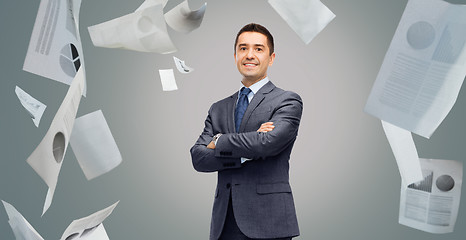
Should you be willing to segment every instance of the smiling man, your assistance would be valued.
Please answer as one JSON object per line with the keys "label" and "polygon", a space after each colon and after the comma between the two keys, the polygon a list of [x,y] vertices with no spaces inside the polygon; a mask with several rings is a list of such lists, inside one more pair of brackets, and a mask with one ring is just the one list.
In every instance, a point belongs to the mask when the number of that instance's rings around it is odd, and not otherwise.
{"label": "smiling man", "polygon": [[275,58],[273,37],[266,28],[258,24],[251,23],[243,27],[236,36],[234,58],[238,69],[242,76],[240,90],[231,96],[213,104],[209,110],[204,129],[197,141],[191,149],[192,164],[198,172],[218,172],[218,178],[211,221],[210,240],[273,239],[289,239],[299,235],[299,231],[291,188],[289,182],[289,161],[293,145],[296,139],[302,113],[302,101],[298,94],[278,88],[268,79],[267,68],[272,65]]}

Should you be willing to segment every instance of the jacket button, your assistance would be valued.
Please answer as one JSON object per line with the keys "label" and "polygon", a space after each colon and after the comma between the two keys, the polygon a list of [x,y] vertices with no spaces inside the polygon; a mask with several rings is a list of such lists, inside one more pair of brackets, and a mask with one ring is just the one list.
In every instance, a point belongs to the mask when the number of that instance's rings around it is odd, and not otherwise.
{"label": "jacket button", "polygon": [[231,184],[229,183],[228,184],[227,182],[226,187],[228,190],[231,186]]}

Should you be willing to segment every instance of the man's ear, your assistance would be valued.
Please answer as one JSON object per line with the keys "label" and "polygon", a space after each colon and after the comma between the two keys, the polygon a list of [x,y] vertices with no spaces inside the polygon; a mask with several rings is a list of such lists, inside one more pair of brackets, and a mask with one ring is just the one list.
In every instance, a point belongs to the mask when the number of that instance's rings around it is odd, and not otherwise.
{"label": "man's ear", "polygon": [[271,59],[269,63],[269,66],[272,66],[273,62],[275,58],[275,52],[271,54],[270,57]]}

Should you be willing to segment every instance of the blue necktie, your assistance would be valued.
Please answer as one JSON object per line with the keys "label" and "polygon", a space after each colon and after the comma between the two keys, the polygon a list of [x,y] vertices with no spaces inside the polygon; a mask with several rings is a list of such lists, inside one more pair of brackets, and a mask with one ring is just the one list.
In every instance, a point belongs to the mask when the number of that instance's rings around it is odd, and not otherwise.
{"label": "blue necktie", "polygon": [[249,103],[247,95],[251,92],[251,89],[243,87],[240,92],[239,100],[238,101],[235,112],[235,122],[236,132],[239,132],[239,130],[241,123],[242,119],[247,108]]}

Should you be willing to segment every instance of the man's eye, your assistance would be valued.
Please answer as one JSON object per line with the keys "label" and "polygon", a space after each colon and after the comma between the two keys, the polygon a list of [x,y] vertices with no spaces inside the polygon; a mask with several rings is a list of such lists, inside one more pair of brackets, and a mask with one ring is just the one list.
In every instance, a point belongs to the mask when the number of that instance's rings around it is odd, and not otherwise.
{"label": "man's eye", "polygon": [[262,48],[257,48],[256,51],[260,52],[261,50],[262,52]]}
{"label": "man's eye", "polygon": [[241,47],[241,48],[239,49],[243,51],[247,49],[245,47]]}

